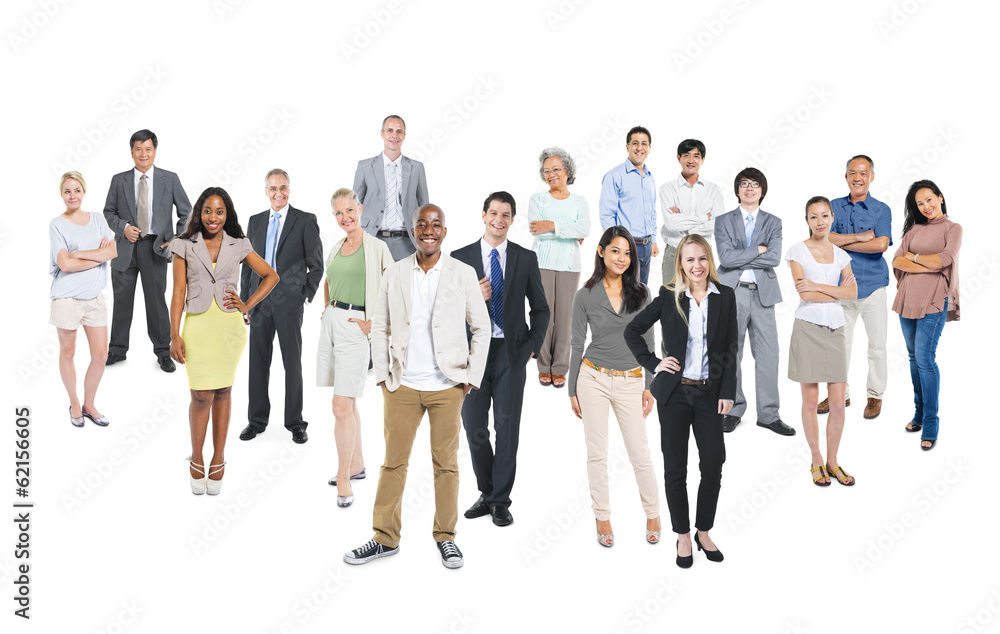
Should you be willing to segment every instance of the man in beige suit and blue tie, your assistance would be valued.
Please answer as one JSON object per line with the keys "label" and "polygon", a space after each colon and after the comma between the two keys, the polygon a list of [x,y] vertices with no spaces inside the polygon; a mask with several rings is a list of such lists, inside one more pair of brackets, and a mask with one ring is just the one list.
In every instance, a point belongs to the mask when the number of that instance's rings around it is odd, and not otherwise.
{"label": "man in beige suit and blue tie", "polygon": [[[434,468],[435,512],[433,535],[446,568],[460,568],[464,558],[454,541],[458,512],[458,452],[463,400],[470,390],[480,386],[485,370],[491,337],[491,323],[474,268],[440,252],[447,232],[443,210],[431,204],[420,207],[412,217],[416,253],[388,267],[383,275],[371,331],[373,360],[376,383],[382,388],[384,399],[385,456],[376,493],[373,518],[374,538],[343,556],[348,564],[362,564],[398,553],[401,527],[401,506],[410,452],[420,422],[427,411],[430,427],[430,443]],[[472,337],[467,339],[466,324]]]}
{"label": "man in beige suit and blue tie", "polygon": [[405,137],[405,123],[399,115],[389,115],[384,119],[381,132],[385,150],[377,156],[359,161],[353,188],[363,206],[362,227],[366,232],[384,241],[389,248],[394,260],[398,261],[414,253],[416,247],[411,234],[411,218],[416,209],[429,201],[424,165],[420,162],[401,155],[401,147]]}

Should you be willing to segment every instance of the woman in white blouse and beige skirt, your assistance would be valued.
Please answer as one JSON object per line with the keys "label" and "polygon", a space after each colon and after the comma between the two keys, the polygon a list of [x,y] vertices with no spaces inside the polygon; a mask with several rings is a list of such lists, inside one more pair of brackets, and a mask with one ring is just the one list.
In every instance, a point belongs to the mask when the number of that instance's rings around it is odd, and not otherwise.
{"label": "woman in white blouse and beige skirt", "polygon": [[[852,273],[850,255],[828,241],[833,219],[830,201],[821,195],[810,199],[806,205],[806,221],[810,228],[810,238],[792,246],[786,255],[801,302],[796,311],[789,352],[788,377],[801,384],[803,429],[812,455],[811,468],[814,483],[819,486],[829,486],[834,476],[841,485],[852,486],[856,480],[838,464],[838,451],[845,422],[845,395],[848,365],[843,310],[838,301],[857,298],[857,287]],[[828,384],[830,409],[826,432],[827,457],[824,461],[820,446],[816,408],[819,401],[819,385],[822,381]]]}

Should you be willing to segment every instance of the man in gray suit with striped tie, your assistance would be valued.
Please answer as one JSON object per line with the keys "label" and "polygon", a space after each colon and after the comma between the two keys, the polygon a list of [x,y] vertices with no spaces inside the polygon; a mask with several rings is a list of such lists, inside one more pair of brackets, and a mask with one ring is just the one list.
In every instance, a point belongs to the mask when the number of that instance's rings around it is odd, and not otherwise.
{"label": "man in gray suit with striped tie", "polygon": [[384,151],[375,157],[358,161],[353,189],[362,203],[362,228],[368,233],[384,241],[389,248],[394,260],[398,261],[414,253],[415,249],[411,234],[411,218],[414,211],[428,202],[428,193],[423,163],[401,155],[401,146],[405,136],[405,123],[399,115],[389,115],[383,121],[381,133],[384,144]]}

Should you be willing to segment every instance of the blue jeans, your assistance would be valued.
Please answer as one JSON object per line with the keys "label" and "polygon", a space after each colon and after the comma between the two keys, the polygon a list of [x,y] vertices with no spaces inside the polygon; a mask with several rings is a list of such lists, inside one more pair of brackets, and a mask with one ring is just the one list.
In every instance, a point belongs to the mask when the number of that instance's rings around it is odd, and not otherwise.
{"label": "blue jeans", "polygon": [[915,414],[912,421],[922,424],[921,440],[936,440],[938,435],[939,421],[938,412],[940,381],[940,374],[936,359],[936,348],[947,317],[948,304],[946,298],[942,312],[925,315],[919,319],[900,318],[901,327],[908,353],[911,378],[914,389]]}
{"label": "blue jeans", "polygon": [[642,284],[647,285],[649,276],[651,260],[651,251],[652,243],[644,244],[637,243],[636,247],[639,270],[639,279]]}

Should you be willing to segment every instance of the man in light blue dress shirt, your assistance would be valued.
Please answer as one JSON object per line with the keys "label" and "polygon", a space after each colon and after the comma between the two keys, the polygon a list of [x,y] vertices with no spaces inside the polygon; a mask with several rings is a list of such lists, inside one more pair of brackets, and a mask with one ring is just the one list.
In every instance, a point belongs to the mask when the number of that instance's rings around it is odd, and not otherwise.
{"label": "man in light blue dress shirt", "polygon": [[627,133],[627,144],[628,160],[606,173],[603,179],[599,205],[599,214],[602,230],[607,230],[610,226],[620,225],[629,230],[635,240],[639,267],[640,281],[644,284],[648,283],[651,258],[659,256],[659,249],[656,242],[657,224],[655,180],[650,170],[643,165],[651,149],[651,136],[648,130],[641,126],[635,126]]}

